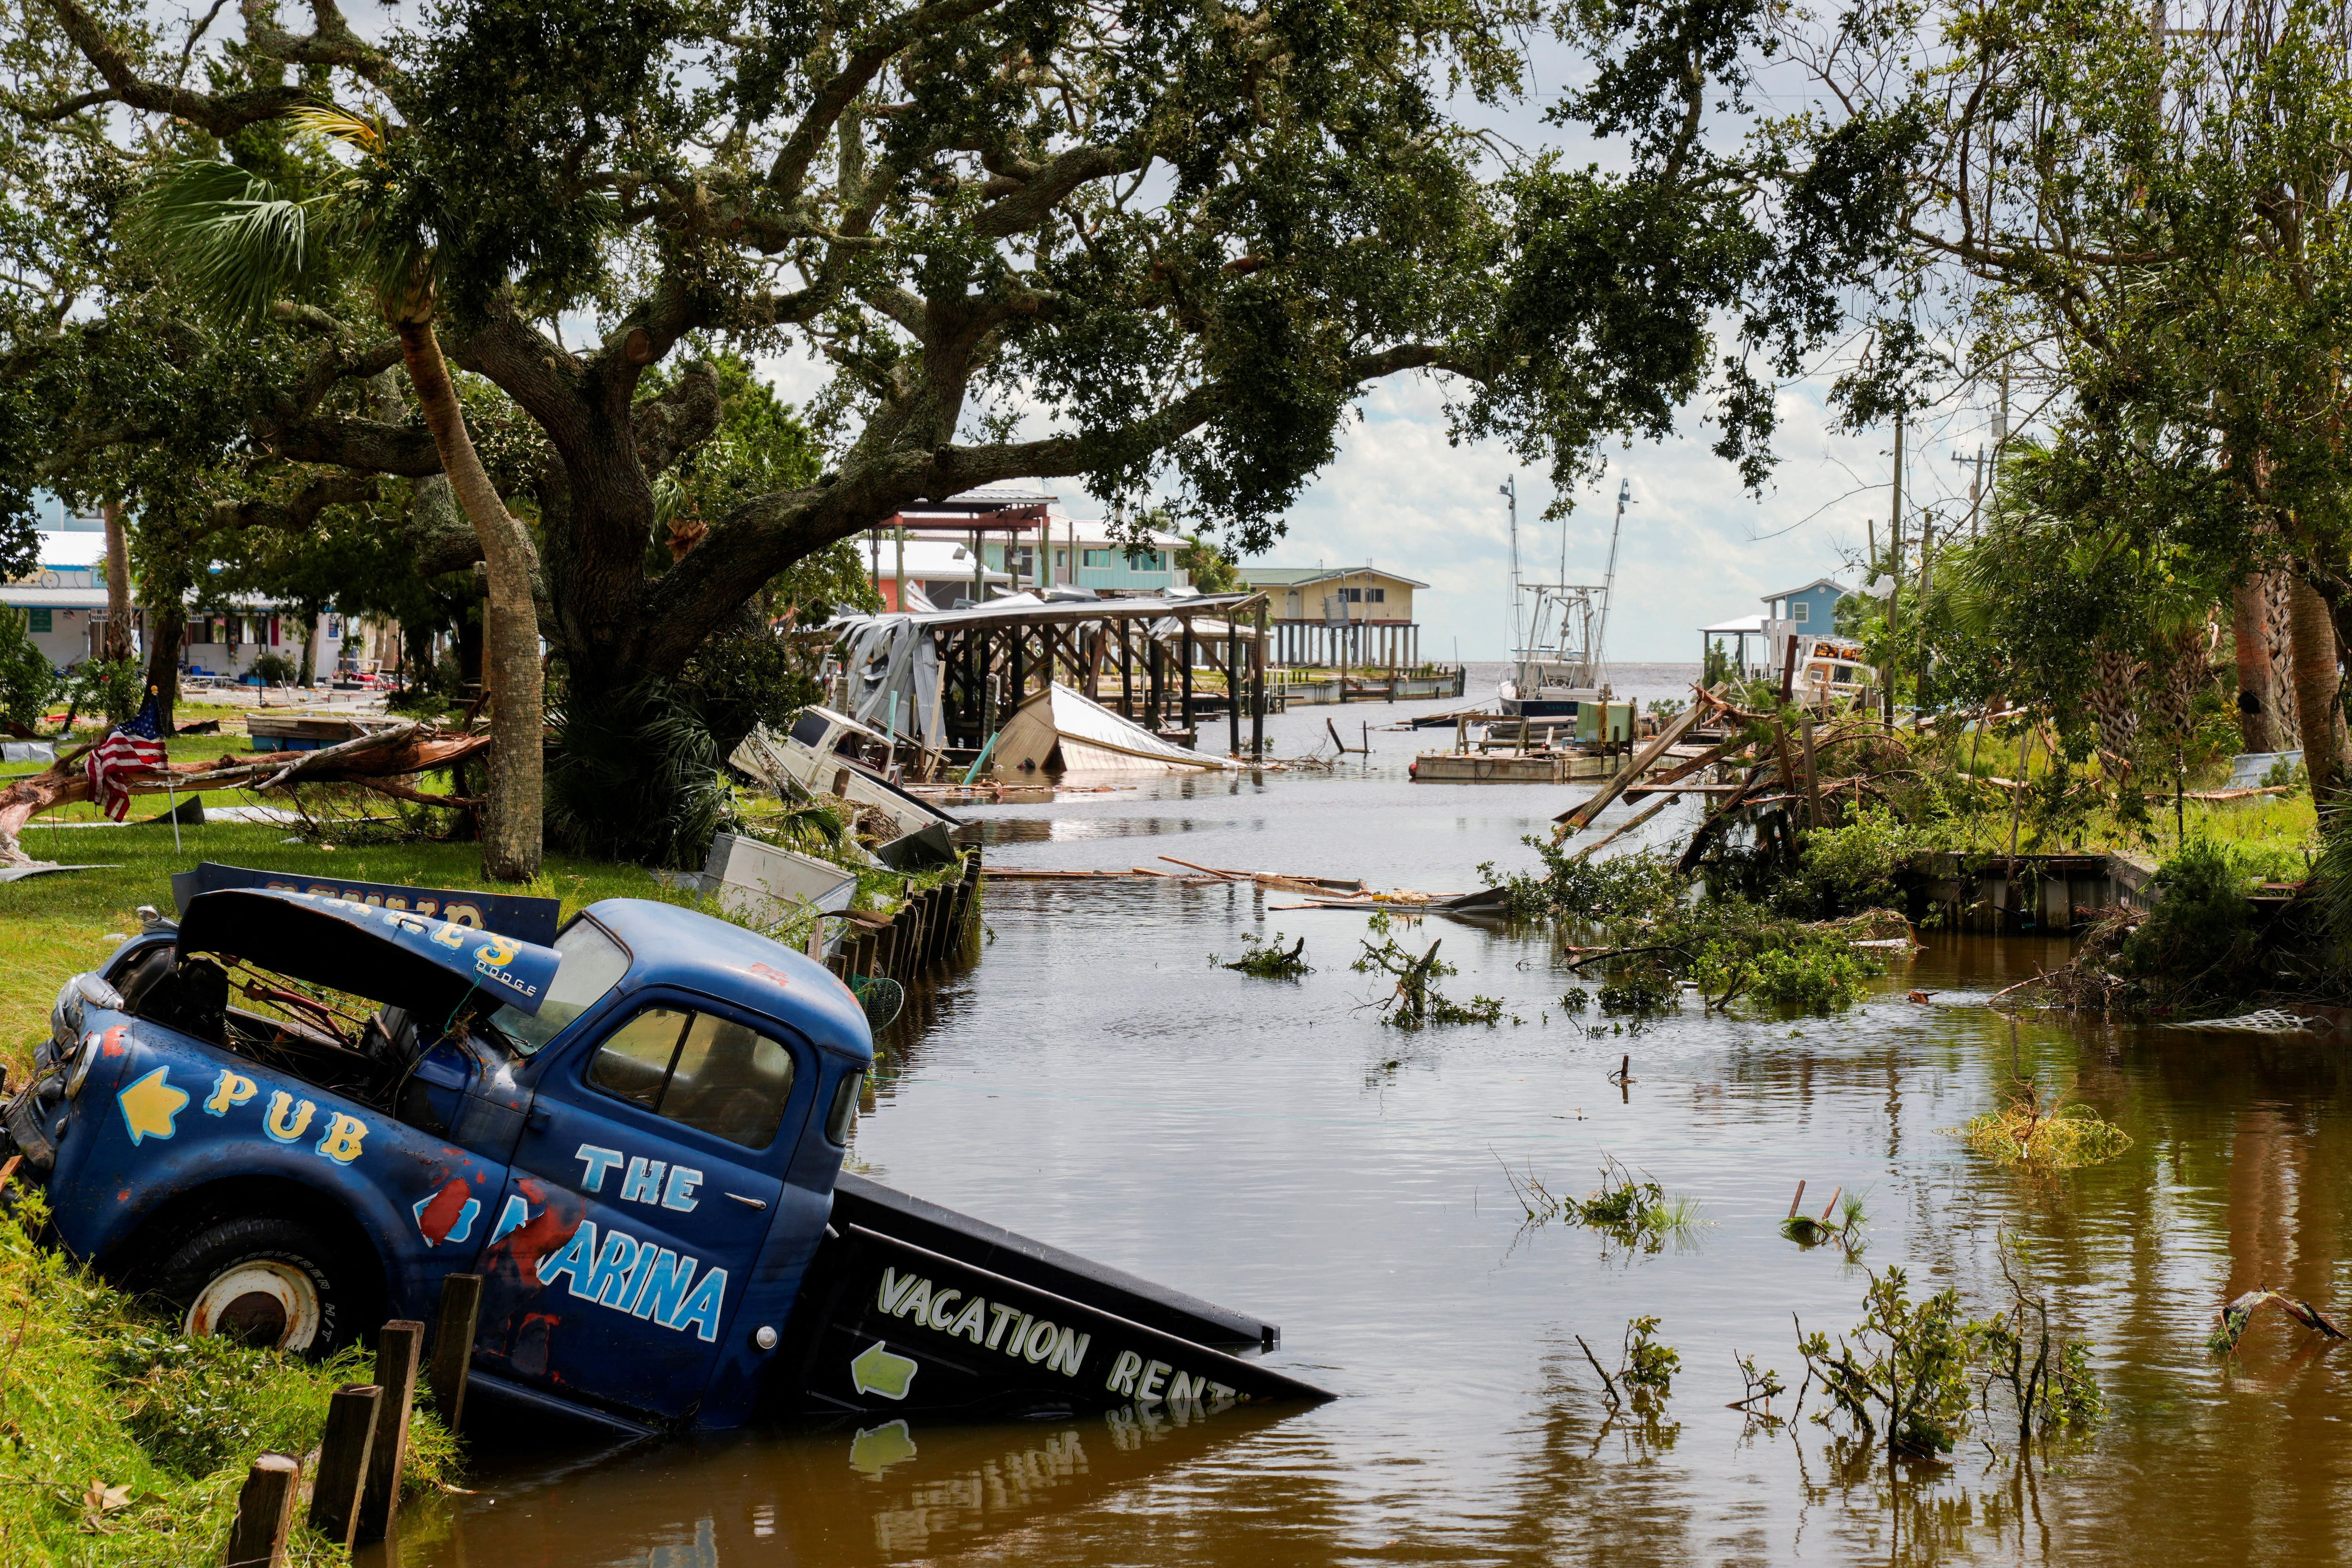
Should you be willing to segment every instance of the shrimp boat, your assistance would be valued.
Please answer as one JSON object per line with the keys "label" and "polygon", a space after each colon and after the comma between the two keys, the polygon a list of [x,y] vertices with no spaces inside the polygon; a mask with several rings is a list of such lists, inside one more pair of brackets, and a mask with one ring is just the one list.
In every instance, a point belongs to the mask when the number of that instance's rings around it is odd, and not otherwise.
{"label": "shrimp boat", "polygon": [[1609,695],[1601,652],[1612,590],[1617,547],[1631,486],[1622,480],[1607,564],[1601,585],[1566,581],[1566,543],[1563,530],[1560,581],[1524,581],[1520,569],[1515,482],[1502,489],[1511,501],[1512,657],[1497,687],[1498,711],[1512,718],[1577,719],[1587,704],[1603,704]]}

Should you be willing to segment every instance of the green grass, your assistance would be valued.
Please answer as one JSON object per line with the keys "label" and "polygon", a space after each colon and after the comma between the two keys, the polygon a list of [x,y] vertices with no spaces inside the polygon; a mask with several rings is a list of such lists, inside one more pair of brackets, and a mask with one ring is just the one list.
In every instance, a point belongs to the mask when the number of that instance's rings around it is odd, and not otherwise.
{"label": "green grass", "polygon": [[103,871],[54,873],[0,884],[0,1057],[15,1083],[29,1067],[31,1049],[47,1033],[48,1010],[64,978],[100,963],[121,935],[136,931],[139,904],[172,912],[170,875],[205,860],[306,875],[527,894],[560,898],[566,915],[606,897],[634,897],[701,904],[689,896],[663,887],[643,868],[588,861],[550,852],[538,880],[524,887],[488,883],[480,875],[478,845],[422,842],[329,849],[305,842],[288,843],[286,829],[273,824],[213,822],[182,828],[183,850],[174,852],[169,825],[53,830],[46,818],[25,831],[24,848],[36,856],[71,862],[117,862]]}
{"label": "green grass", "polygon": [[[306,1456],[318,1445],[330,1394],[345,1383],[370,1381],[369,1362],[360,1350],[318,1364],[215,1339],[191,1340],[178,1333],[169,1320],[100,1282],[61,1255],[32,1244],[25,1226],[40,1222],[39,1198],[28,1197],[19,1216],[0,1214],[0,1563],[29,1568],[175,1568],[220,1561],[240,1484],[252,1459],[267,1450]],[[414,1417],[404,1482],[409,1493],[440,1484],[456,1472],[457,1442],[421,1406]],[[289,1561],[305,1565],[345,1563],[341,1550],[299,1527]]]}

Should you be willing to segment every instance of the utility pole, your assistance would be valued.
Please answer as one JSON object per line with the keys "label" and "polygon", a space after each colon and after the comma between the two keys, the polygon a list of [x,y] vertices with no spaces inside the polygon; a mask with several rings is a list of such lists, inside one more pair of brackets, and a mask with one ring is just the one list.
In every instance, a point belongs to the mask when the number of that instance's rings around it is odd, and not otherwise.
{"label": "utility pole", "polygon": [[[1892,485],[1893,497],[1890,517],[1890,552],[1887,577],[1890,586],[1886,602],[1886,619],[1891,650],[1898,621],[1898,604],[1902,573],[1902,521],[1906,422],[1905,410],[1898,408],[1895,423]],[[1884,701],[1885,720],[1890,726],[1894,723],[1895,669],[1891,662],[1884,675]]]}
{"label": "utility pole", "polygon": [[1969,531],[1972,541],[1978,535],[1987,450],[1980,443],[1974,454],[1953,453],[1950,459],[1957,464],[1973,468],[1969,494],[1970,502]]}

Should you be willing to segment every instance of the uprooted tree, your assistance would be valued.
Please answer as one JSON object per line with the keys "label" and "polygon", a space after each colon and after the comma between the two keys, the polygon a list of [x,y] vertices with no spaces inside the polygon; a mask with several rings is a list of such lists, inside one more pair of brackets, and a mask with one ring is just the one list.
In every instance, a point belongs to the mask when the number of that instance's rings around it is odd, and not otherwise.
{"label": "uprooted tree", "polygon": [[[331,0],[311,0],[309,31],[288,27],[271,0],[245,0],[243,38],[220,44],[128,0],[30,0],[14,110],[21,126],[70,130],[133,173],[110,176],[93,200],[119,204],[190,158],[233,163],[257,214],[363,185],[368,210],[430,246],[432,289],[402,296],[401,325],[431,324],[447,358],[518,411],[530,462],[507,503],[530,520],[546,636],[574,708],[625,711],[645,684],[667,681],[782,569],[914,503],[1015,477],[1079,476],[1096,495],[1136,496],[1173,471],[1181,510],[1259,549],[1369,383],[1412,371],[1442,376],[1458,433],[1503,438],[1572,478],[1611,437],[1664,434],[1684,402],[1709,396],[1724,456],[1761,482],[1775,379],[1837,322],[1840,281],[1874,265],[1881,157],[1870,144],[1753,120],[1743,98],[1773,12],[1757,0],[1543,7],[1525,0],[1394,0],[1360,8],[1143,0],[1098,8],[1034,0],[684,6],[674,0],[447,0],[380,38],[362,37]],[[403,358],[375,289],[324,263],[287,278],[239,346],[252,393],[239,452],[272,486],[273,525],[295,527],[380,476],[438,473],[435,434],[369,389]],[[719,390],[700,358],[721,347],[816,356],[832,378],[812,406],[834,452],[828,472],[740,497],[671,570],[649,573],[659,478],[714,429]],[[1517,37],[1548,26],[1591,57],[1586,85],[1548,108],[1555,123],[1615,143],[1614,173],[1519,150],[1475,120],[1533,93]],[[52,422],[60,465],[100,444],[167,439],[170,409],[114,420],[68,406]],[[39,325],[61,342],[122,311],[167,308],[171,277]],[[367,130],[334,142],[299,131],[329,104]],[[168,329],[190,354],[222,332],[188,316]]]}

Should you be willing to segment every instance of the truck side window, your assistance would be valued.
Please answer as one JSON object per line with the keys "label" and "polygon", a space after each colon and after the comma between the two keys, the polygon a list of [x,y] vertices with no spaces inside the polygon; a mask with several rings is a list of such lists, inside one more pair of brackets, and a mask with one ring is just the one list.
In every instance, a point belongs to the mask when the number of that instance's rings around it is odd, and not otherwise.
{"label": "truck side window", "polygon": [[688,1030],[674,1068],[659,1113],[748,1148],[765,1149],[773,1140],[794,1079],[793,1054],[779,1042],[730,1020],[701,1014]]}
{"label": "truck side window", "polygon": [[673,1009],[653,1007],[636,1014],[604,1040],[588,1071],[589,1082],[656,1113],[751,1149],[764,1149],[773,1141],[794,1077],[793,1058],[782,1044],[730,1019]]}
{"label": "truck side window", "polygon": [[838,1086],[826,1120],[825,1135],[832,1144],[845,1146],[856,1123],[859,1095],[865,1074],[861,1071],[853,1071],[843,1078]]}
{"label": "truck side window", "polygon": [[592,1084],[658,1113],[667,1079],[680,1042],[695,1015],[681,1009],[654,1007],[636,1014],[606,1038],[587,1074]]}

